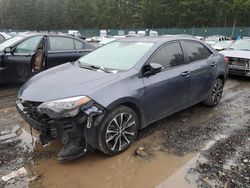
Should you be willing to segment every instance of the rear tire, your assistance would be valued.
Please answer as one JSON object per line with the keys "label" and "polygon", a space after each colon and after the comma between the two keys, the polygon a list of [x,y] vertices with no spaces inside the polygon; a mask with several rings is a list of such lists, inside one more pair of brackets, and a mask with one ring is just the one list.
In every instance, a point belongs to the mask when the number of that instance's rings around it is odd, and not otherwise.
{"label": "rear tire", "polygon": [[126,150],[134,141],[137,135],[139,125],[138,122],[138,118],[136,114],[133,110],[128,107],[124,106],[119,106],[109,112],[108,113],[105,118],[98,131],[98,149],[104,153],[110,155],[115,155],[120,153]]}
{"label": "rear tire", "polygon": [[213,85],[212,91],[210,93],[207,99],[203,102],[205,105],[213,107],[214,106],[218,105],[222,97],[223,92],[224,84],[222,80],[218,78],[219,79],[216,79]]}

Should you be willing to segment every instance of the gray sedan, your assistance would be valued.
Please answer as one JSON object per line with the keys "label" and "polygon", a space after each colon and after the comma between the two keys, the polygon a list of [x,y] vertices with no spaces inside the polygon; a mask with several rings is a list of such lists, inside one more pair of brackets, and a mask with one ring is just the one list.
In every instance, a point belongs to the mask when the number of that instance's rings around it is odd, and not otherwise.
{"label": "gray sedan", "polygon": [[139,130],[156,121],[188,107],[201,102],[209,106],[215,106],[220,102],[227,77],[227,59],[210,47],[201,41],[192,37],[173,36],[171,37],[155,37],[125,38],[110,43],[92,52],[75,62],[62,65],[43,72],[33,77],[20,89],[17,104],[17,108],[25,120],[34,128],[38,130],[43,144],[47,143],[56,138],[60,138],[65,146],[58,154],[58,160],[67,161],[82,156],[90,146],[110,155],[119,154],[128,148],[134,141]]}

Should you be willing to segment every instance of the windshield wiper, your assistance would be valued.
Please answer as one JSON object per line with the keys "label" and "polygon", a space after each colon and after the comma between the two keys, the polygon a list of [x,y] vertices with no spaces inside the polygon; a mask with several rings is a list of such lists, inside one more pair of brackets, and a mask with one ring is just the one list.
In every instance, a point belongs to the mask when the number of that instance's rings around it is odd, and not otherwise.
{"label": "windshield wiper", "polygon": [[88,69],[93,70],[102,70],[103,72],[110,73],[114,73],[114,71],[112,71],[106,68],[99,66],[96,65],[82,64],[78,59],[77,62],[79,65],[79,67]]}
{"label": "windshield wiper", "polygon": [[97,70],[101,70],[107,73],[112,73],[114,72],[104,67],[99,66],[95,65],[90,65],[90,67]]}

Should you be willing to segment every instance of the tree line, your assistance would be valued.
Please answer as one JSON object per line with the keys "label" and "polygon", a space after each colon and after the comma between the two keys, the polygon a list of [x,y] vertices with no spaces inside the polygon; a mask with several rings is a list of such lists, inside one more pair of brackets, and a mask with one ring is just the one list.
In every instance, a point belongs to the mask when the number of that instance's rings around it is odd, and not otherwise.
{"label": "tree line", "polygon": [[114,28],[118,29],[133,28],[164,28],[197,27],[217,27],[240,26],[250,26],[250,0],[0,0],[0,24],[1,28],[16,29],[43,30],[66,29],[82,29],[86,28],[91,29],[103,29]]}

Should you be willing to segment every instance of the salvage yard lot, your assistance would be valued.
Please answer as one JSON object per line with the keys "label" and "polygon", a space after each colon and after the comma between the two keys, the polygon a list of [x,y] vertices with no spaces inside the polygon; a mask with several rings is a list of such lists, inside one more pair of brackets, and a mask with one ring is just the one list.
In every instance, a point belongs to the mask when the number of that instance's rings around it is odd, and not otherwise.
{"label": "salvage yard lot", "polygon": [[91,152],[79,159],[68,163],[58,163],[55,159],[60,143],[55,143],[43,148],[35,137],[31,137],[29,127],[20,117],[16,111],[15,106],[16,94],[19,86],[1,86],[0,93],[0,178],[24,166],[28,173],[6,182],[0,180],[0,186],[11,187],[79,187],[119,187],[123,188],[130,187],[179,187],[212,187],[216,185],[220,187],[250,187],[250,78],[233,77],[227,82],[221,103],[216,108],[209,108],[200,104],[175,114],[156,123],[141,131],[135,144],[125,152],[115,157],[107,157],[97,151]]}

